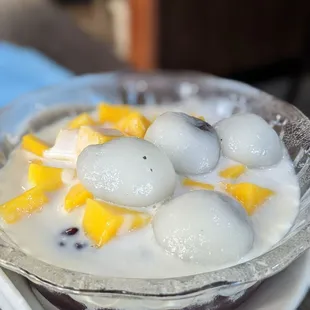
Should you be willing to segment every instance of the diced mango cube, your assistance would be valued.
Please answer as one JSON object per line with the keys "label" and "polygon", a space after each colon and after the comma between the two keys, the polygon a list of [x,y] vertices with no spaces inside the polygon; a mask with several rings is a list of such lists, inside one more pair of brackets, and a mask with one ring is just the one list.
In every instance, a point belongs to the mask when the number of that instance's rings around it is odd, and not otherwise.
{"label": "diced mango cube", "polygon": [[44,142],[38,138],[31,134],[26,134],[28,135],[23,136],[22,141],[22,147],[23,149],[36,155],[42,157],[45,150],[49,149],[49,146]]}
{"label": "diced mango cube", "polygon": [[98,247],[102,246],[118,235],[140,228],[148,224],[150,220],[150,216],[148,214],[140,212],[128,210],[128,209],[112,205],[108,203],[96,201],[89,198],[86,202],[86,206],[83,221],[83,228],[86,234],[94,243]]}
{"label": "diced mango cube", "polygon": [[36,211],[39,211],[42,207],[42,206],[48,202],[48,198],[44,192],[41,187],[35,187],[25,192],[19,196],[7,202],[0,206],[0,215],[6,223],[10,224],[14,223],[18,221],[23,217],[31,214]]}
{"label": "diced mango cube", "polygon": [[151,124],[149,120],[140,113],[138,112],[134,112],[129,114],[123,118],[117,123],[116,128],[120,130],[122,132],[130,136],[138,137],[139,138],[143,138],[147,130],[150,125]]}
{"label": "diced mango cube", "polygon": [[34,159],[30,159],[28,162],[29,164],[34,163],[34,164],[43,165],[43,161],[41,159],[33,158]]}
{"label": "diced mango cube", "polygon": [[192,115],[192,116],[199,119],[203,121],[205,121],[205,120],[204,116],[200,116],[193,114]]}
{"label": "diced mango cube", "polygon": [[255,212],[257,208],[263,204],[268,198],[275,194],[271,189],[261,187],[252,183],[240,183],[238,184],[226,184],[225,188],[226,192],[230,194],[237,200],[241,203],[249,215],[251,215]]}
{"label": "diced mango cube", "polygon": [[[121,136],[121,133],[112,135],[107,135],[95,130],[91,127],[86,126],[82,126],[79,130],[77,141],[77,152],[78,154],[85,148],[90,145],[101,144],[105,143],[111,140]],[[113,131],[117,132],[116,130]]]}
{"label": "diced mango cube", "polygon": [[127,105],[112,105],[104,103],[100,104],[99,103],[98,109],[99,119],[101,123],[108,122],[115,123],[121,120],[121,119],[134,111],[134,109],[133,109]]}
{"label": "diced mango cube", "polygon": [[130,216],[132,220],[131,225],[129,231],[137,230],[138,229],[142,228],[147,225],[150,221],[151,217],[148,214],[140,212],[134,212],[136,213],[129,214],[129,218]]}
{"label": "diced mango cube", "polygon": [[214,190],[214,186],[210,184],[206,183],[204,183],[192,180],[188,178],[184,178],[182,182],[183,185],[189,187],[196,187],[208,190]]}
{"label": "diced mango cube", "polygon": [[62,170],[63,169],[45,166],[44,167],[41,163],[33,162],[29,165],[28,178],[29,182],[34,186],[40,186],[42,189],[47,190],[54,190],[59,189],[62,185],[63,184],[62,179]]}
{"label": "diced mango cube", "polygon": [[65,198],[65,202],[64,207],[67,212],[70,212],[76,208],[80,206],[84,205],[89,198],[93,198],[93,194],[87,191],[82,184],[79,183],[71,187]]}
{"label": "diced mango cube", "polygon": [[86,113],[82,113],[69,122],[68,127],[70,129],[77,129],[81,127],[82,126],[90,126],[95,125],[96,122],[94,121],[90,115]]}
{"label": "diced mango cube", "polygon": [[220,171],[219,174],[221,177],[226,178],[236,179],[237,178],[241,175],[246,171],[246,167],[243,165],[234,165],[232,166]]}

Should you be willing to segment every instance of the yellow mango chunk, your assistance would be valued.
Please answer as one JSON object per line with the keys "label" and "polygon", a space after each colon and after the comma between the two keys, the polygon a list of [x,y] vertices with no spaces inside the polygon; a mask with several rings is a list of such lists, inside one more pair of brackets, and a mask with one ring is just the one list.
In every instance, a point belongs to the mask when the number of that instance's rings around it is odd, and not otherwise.
{"label": "yellow mango chunk", "polygon": [[138,137],[139,138],[143,138],[147,130],[151,123],[148,119],[138,112],[134,112],[129,114],[123,118],[117,123],[116,128],[122,132],[130,136]]}
{"label": "yellow mango chunk", "polygon": [[0,206],[0,215],[6,223],[10,224],[14,223],[18,221],[23,217],[31,214],[36,211],[39,211],[42,207],[42,206],[48,202],[48,198],[44,192],[41,187],[35,187],[30,189],[19,196],[7,202]]}
{"label": "yellow mango chunk", "polygon": [[275,194],[271,189],[261,187],[252,183],[240,183],[238,184],[226,184],[225,188],[226,192],[230,194],[237,200],[241,203],[249,215],[251,215],[255,212],[257,208],[263,204],[268,198]]}
{"label": "yellow mango chunk", "polygon": [[22,141],[22,147],[23,149],[36,155],[42,157],[45,150],[49,149],[49,146],[44,142],[38,138],[31,134],[26,134],[28,135],[23,136]]}
{"label": "yellow mango chunk", "polygon": [[79,183],[71,187],[65,198],[65,202],[64,207],[67,212],[70,212],[76,208],[80,206],[84,205],[89,198],[93,198],[93,194],[87,191],[82,184]]}
{"label": "yellow mango chunk", "polygon": [[99,104],[98,109],[99,119],[101,123],[107,122],[116,123],[129,114],[135,111],[133,109],[127,105],[111,105],[104,103],[101,104]]}
{"label": "yellow mango chunk", "polygon": [[228,178],[235,179],[239,177],[241,175],[246,171],[246,167],[243,165],[234,165],[232,166],[220,171],[218,175],[224,178]]}
{"label": "yellow mango chunk", "polygon": [[42,189],[47,190],[54,190],[58,189],[63,185],[62,178],[62,169],[52,167],[44,166],[41,164],[36,162],[32,162],[29,166],[28,175],[28,179],[30,183],[34,186],[40,186]]}
{"label": "yellow mango chunk", "polygon": [[83,221],[83,228],[86,234],[93,242],[97,247],[101,247],[115,237],[130,231],[141,228],[149,223],[150,219],[149,215],[145,213],[130,210],[103,202],[96,201],[89,198],[86,202],[86,206]]}
{"label": "yellow mango chunk", "polygon": [[119,135],[106,135],[101,133],[90,127],[86,126],[82,126],[79,130],[77,141],[77,152],[79,153],[85,148],[90,145],[101,144],[105,143],[111,140],[121,136],[121,132]]}
{"label": "yellow mango chunk", "polygon": [[192,180],[188,178],[184,178],[186,179],[183,179],[182,183],[184,186],[191,187],[196,187],[208,190],[214,190],[214,186],[210,184],[206,183],[204,183]]}
{"label": "yellow mango chunk", "polygon": [[205,121],[205,120],[204,116],[199,116],[194,114],[190,115],[192,116],[199,119],[203,121]]}
{"label": "yellow mango chunk", "polygon": [[77,129],[81,127],[82,126],[90,126],[95,125],[96,122],[86,113],[82,113],[69,122],[68,127],[70,129]]}

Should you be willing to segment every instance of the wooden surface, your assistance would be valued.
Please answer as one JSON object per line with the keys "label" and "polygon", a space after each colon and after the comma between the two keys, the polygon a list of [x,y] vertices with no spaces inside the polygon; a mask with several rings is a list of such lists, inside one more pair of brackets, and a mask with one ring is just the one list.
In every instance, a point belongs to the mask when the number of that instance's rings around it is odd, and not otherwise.
{"label": "wooden surface", "polygon": [[130,24],[131,32],[130,54],[129,61],[136,70],[151,70],[157,67],[157,47],[158,41],[157,37],[158,29],[158,0],[130,0],[131,26]]}

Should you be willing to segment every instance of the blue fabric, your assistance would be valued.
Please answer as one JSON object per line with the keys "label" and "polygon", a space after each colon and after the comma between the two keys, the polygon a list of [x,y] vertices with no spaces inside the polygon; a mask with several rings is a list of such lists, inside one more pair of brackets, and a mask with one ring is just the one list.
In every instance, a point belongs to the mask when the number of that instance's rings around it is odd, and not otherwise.
{"label": "blue fabric", "polygon": [[60,83],[73,76],[73,73],[57,64],[40,53],[32,49],[21,47],[5,42],[0,42],[0,108],[9,103],[17,97],[31,91],[37,90],[42,87]]}

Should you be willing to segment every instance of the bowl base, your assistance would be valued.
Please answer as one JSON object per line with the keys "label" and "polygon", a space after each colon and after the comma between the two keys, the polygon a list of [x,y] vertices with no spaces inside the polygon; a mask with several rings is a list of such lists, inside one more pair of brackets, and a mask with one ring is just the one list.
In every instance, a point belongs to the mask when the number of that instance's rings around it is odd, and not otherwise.
{"label": "bowl base", "polygon": [[[69,295],[51,291],[41,286],[31,283],[30,284],[31,288],[36,296],[47,310],[87,310],[88,307],[70,297]],[[254,292],[258,287],[261,283],[257,283],[245,291],[243,295],[237,299],[233,301],[225,296],[220,296],[215,300],[207,304],[199,305],[195,305],[183,308],[171,309],[172,310],[234,310],[249,298]],[[111,308],[96,308],[96,310],[123,310],[125,309]],[[45,307],[44,302],[48,305]]]}

